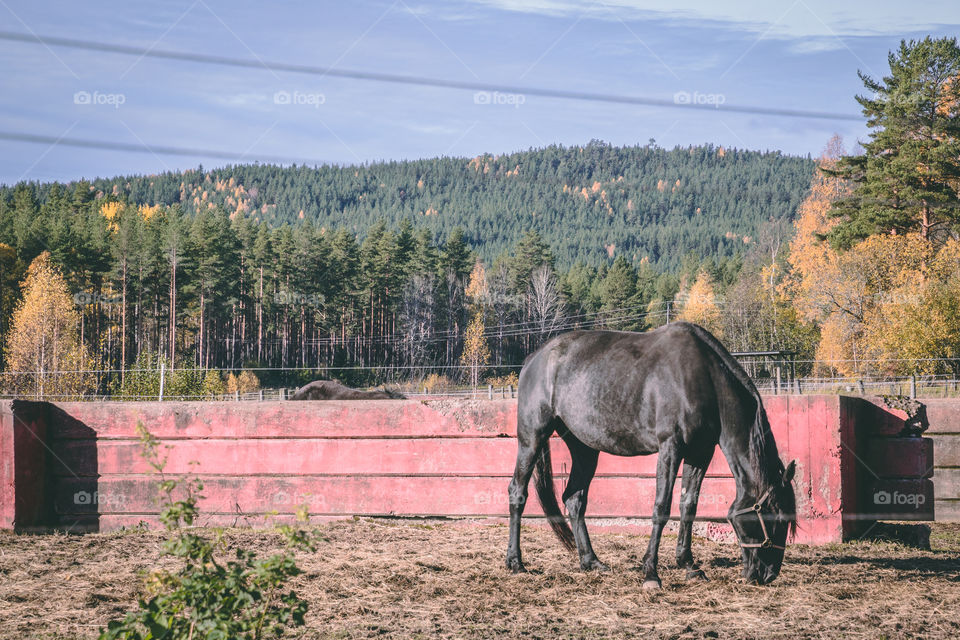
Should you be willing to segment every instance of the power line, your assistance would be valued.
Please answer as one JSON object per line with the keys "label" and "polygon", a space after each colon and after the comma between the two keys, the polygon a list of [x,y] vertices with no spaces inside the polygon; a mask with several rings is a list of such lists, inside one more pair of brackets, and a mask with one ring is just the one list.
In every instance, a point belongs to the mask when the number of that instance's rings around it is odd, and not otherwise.
{"label": "power line", "polygon": [[259,160],[267,162],[312,165],[326,164],[317,159],[301,159],[250,153],[239,154],[227,151],[160,145],[137,144],[35,134],[0,131],[0,139],[12,141],[58,146],[59,145],[83,148],[128,152],[149,153],[159,155],[165,155],[218,158],[240,162],[246,160]]}
{"label": "power line", "polygon": [[410,75],[343,69],[328,67],[237,58],[193,52],[166,50],[51,36],[44,36],[16,32],[0,31],[0,40],[143,57],[226,66],[357,80],[474,91],[585,101],[695,110],[717,111],[786,117],[837,120],[862,121],[862,116],[844,113],[758,106],[718,104],[714,101],[710,104],[699,102],[687,92],[681,92],[669,99],[545,88],[453,80]]}

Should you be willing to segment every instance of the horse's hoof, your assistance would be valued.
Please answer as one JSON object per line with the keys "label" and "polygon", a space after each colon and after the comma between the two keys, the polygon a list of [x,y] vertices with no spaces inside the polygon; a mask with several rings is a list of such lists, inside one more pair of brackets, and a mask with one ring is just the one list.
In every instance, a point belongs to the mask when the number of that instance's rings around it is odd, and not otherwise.
{"label": "horse's hoof", "polygon": [[605,564],[596,559],[595,559],[586,563],[581,563],[581,569],[586,571],[609,572],[609,567]]}
{"label": "horse's hoof", "polygon": [[506,565],[508,570],[513,573],[526,573],[527,571],[524,566],[522,562],[518,559],[514,558],[515,559],[508,559]]}
{"label": "horse's hoof", "polygon": [[710,581],[706,575],[702,570],[698,569],[691,569],[686,572],[686,579],[689,581]]}
{"label": "horse's hoof", "polygon": [[658,590],[662,588],[661,580],[657,579],[646,579],[642,584],[642,589],[647,590]]}

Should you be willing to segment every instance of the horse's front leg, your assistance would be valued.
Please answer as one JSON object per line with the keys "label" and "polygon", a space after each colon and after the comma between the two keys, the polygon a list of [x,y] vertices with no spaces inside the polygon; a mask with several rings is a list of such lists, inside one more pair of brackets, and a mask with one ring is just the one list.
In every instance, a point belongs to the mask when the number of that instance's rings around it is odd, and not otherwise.
{"label": "horse's front leg", "polygon": [[677,550],[677,563],[680,568],[686,570],[686,579],[691,580],[705,580],[706,576],[692,556],[692,530],[697,508],[701,485],[706,472],[707,465],[694,465],[685,461],[683,467],[682,492],[680,503],[680,521]]}
{"label": "horse's front leg", "polygon": [[663,529],[669,519],[673,490],[681,459],[678,444],[673,436],[661,444],[658,457],[656,498],[652,518],[652,529],[648,548],[643,560],[644,578],[643,589],[657,589],[661,587],[661,583],[657,570],[659,545]]}

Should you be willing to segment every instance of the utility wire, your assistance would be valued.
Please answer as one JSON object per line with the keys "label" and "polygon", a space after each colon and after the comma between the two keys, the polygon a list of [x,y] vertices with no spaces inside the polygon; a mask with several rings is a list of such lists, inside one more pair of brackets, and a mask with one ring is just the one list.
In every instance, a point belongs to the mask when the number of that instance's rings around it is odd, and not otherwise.
{"label": "utility wire", "polygon": [[239,154],[227,151],[158,145],[137,144],[35,134],[0,131],[0,139],[18,142],[53,145],[60,145],[91,149],[98,149],[127,152],[149,153],[159,155],[189,156],[194,157],[198,156],[230,160],[239,162],[257,160],[285,164],[322,165],[324,161],[313,159],[301,159],[250,153]]}
{"label": "utility wire", "polygon": [[149,48],[68,38],[4,31],[0,31],[0,40],[134,56],[173,60],[179,61],[329,77],[450,89],[525,95],[559,99],[695,110],[731,112],[786,117],[837,120],[862,121],[861,115],[845,113],[745,105],[711,104],[699,103],[686,93],[687,102],[675,97],[669,99],[489,83],[464,81],[408,75],[345,69],[299,64],[245,59],[202,53]]}

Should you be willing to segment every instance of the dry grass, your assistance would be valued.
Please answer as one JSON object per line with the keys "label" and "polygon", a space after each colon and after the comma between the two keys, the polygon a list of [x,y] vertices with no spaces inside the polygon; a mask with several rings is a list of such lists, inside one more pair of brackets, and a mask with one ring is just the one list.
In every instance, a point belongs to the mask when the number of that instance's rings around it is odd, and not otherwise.
{"label": "dry grass", "polygon": [[[820,547],[791,546],[782,576],[770,587],[751,587],[739,582],[739,560],[734,546],[696,540],[694,550],[712,581],[687,584],[672,563],[674,538],[665,538],[661,558],[664,590],[653,594],[640,590],[641,576],[636,570],[647,540],[643,537],[602,533],[594,536],[599,556],[613,567],[609,574],[581,573],[548,531],[536,527],[524,531],[524,552],[530,575],[510,575],[502,567],[507,530],[502,526],[431,525],[364,520],[333,523],[318,528],[326,538],[315,555],[304,555],[299,563],[306,572],[294,586],[310,601],[309,628],[297,638],[446,637],[599,638],[603,637],[724,638],[851,638],[960,638],[960,525],[935,525],[929,552],[887,542],[860,542]],[[0,638],[95,638],[99,627],[134,605],[144,570],[157,565],[161,537],[155,532],[135,532],[77,536],[0,534]],[[279,537],[271,532],[230,529],[227,540],[266,552],[279,545]]]}

